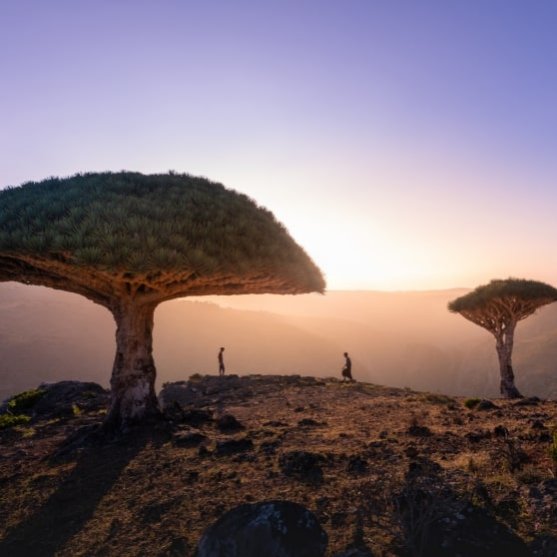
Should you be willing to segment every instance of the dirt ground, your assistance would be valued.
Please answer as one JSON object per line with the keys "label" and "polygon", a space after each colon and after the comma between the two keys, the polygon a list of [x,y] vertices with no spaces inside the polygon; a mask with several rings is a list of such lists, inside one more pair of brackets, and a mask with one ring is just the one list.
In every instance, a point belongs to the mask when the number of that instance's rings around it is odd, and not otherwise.
{"label": "dirt ground", "polygon": [[327,557],[335,556],[351,547],[366,548],[373,555],[501,555],[557,556],[557,497],[556,460],[557,402],[532,399],[483,401],[468,409],[464,399],[365,384],[296,376],[206,377],[197,377],[175,388],[186,394],[180,400],[167,385],[166,421],[115,440],[77,441],[103,420],[103,409],[76,410],[72,415],[47,420],[35,418],[30,424],[0,431],[0,556],[193,556],[202,532],[227,510],[243,503],[277,499],[298,502],[312,511],[328,534]]}

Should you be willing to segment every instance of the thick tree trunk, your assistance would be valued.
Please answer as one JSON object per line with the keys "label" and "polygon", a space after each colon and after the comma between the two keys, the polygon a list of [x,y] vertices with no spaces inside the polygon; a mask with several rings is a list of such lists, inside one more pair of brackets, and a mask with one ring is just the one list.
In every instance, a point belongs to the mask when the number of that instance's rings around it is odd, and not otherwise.
{"label": "thick tree trunk", "polygon": [[516,324],[510,324],[503,332],[496,336],[496,346],[499,362],[501,382],[500,383],[500,392],[503,397],[508,399],[521,398],[522,396],[516,387],[514,381],[514,374],[512,366],[512,354],[514,339],[514,332]]}
{"label": "thick tree trunk", "polygon": [[111,380],[111,404],[105,424],[108,429],[125,430],[129,425],[140,422],[159,416],[160,412],[154,386],[156,371],[152,354],[152,339],[154,304],[141,304],[133,300],[119,302],[112,310],[117,325],[116,338],[117,347]]}

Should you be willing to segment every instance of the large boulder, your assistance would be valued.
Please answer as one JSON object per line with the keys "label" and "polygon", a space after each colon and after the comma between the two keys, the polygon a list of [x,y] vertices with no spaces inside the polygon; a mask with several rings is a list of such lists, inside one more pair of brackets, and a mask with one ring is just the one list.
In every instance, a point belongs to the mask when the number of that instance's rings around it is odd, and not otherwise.
{"label": "large boulder", "polygon": [[41,383],[38,388],[15,395],[6,401],[0,409],[0,414],[4,411],[10,411],[15,414],[27,414],[34,420],[43,420],[57,418],[71,417],[83,411],[90,412],[107,408],[109,401],[109,392],[97,383],[68,380],[52,383]]}
{"label": "large boulder", "polygon": [[234,508],[226,513],[205,531],[198,545],[196,557],[323,557],[327,546],[327,535],[318,522],[314,514],[299,504],[288,501],[266,501],[253,504],[245,504]]}
{"label": "large boulder", "polygon": [[54,383],[43,383],[38,387],[46,392],[33,408],[33,417],[39,419],[48,419],[56,417],[60,417],[71,416],[80,411],[90,412],[107,408],[109,401],[110,395],[109,391],[105,389],[98,384],[93,382],[69,381],[61,381]]}

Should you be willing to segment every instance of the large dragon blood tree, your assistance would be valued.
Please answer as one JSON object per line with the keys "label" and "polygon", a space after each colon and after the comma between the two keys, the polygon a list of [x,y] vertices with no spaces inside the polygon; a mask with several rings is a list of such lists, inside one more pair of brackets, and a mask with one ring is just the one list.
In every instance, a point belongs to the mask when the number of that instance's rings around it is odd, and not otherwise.
{"label": "large dragon blood tree", "polygon": [[325,283],[319,269],[270,212],[258,206],[246,196],[203,178],[176,173],[148,175],[130,172],[110,173],[86,173],[63,179],[53,178],[0,191],[0,281],[15,281],[54,288],[80,294],[108,309],[116,321],[116,354],[111,377],[111,403],[105,425],[116,430],[157,415],[159,410],[154,388],[156,371],[152,354],[153,310],[163,301],[191,295],[266,293],[293,294],[324,291]]}
{"label": "large dragon blood tree", "polygon": [[518,322],[532,314],[540,307],[553,302],[557,300],[557,290],[551,286],[541,282],[529,280],[509,278],[505,280],[492,280],[489,284],[480,286],[473,291],[450,302],[448,306],[449,310],[460,314],[467,319],[491,332],[495,337],[501,377],[500,386],[501,395],[506,398],[520,398],[521,394],[515,386],[512,362],[512,354],[515,329]]}

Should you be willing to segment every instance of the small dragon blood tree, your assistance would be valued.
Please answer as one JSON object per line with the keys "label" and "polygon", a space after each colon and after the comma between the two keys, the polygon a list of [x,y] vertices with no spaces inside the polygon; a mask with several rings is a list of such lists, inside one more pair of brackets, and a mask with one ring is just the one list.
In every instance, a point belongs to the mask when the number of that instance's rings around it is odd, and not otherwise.
{"label": "small dragon blood tree", "polygon": [[111,402],[105,425],[109,429],[124,430],[129,424],[146,420],[160,414],[154,388],[156,371],[152,354],[153,315],[157,304],[174,298],[195,295],[266,293],[293,294],[324,291],[325,283],[319,269],[270,212],[258,206],[246,196],[203,178],[176,173],[147,175],[131,172],[79,174],[66,179],[52,178],[0,191],[0,281],[15,281],[54,288],[80,294],[110,310],[116,322],[116,352],[111,379]]}
{"label": "small dragon blood tree", "polygon": [[551,286],[541,282],[529,280],[509,278],[505,280],[492,280],[489,284],[480,286],[473,291],[450,302],[448,306],[449,311],[459,313],[467,319],[491,332],[495,337],[501,377],[500,388],[501,395],[506,398],[520,398],[521,395],[514,383],[514,374],[512,366],[512,354],[515,328],[518,322],[532,314],[540,307],[553,302],[557,300],[557,290]]}

